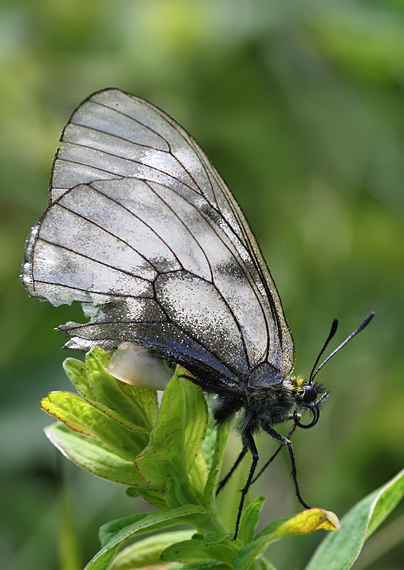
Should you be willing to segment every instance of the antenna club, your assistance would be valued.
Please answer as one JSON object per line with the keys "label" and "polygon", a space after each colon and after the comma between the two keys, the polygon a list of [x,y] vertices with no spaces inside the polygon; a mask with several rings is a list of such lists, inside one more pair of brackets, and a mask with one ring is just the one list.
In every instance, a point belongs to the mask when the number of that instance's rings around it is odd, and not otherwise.
{"label": "antenna club", "polygon": [[368,314],[362,322],[341,344],[319,365],[317,369],[315,369],[320,357],[324,351],[332,337],[334,336],[336,329],[336,324],[334,334],[333,331],[335,322],[339,322],[335,319],[333,322],[330,333],[321,351],[319,356],[316,361],[312,371],[310,375],[310,384],[314,378],[323,366],[338,352],[351,340],[369,324],[373,318],[375,314],[373,310],[372,312]]}

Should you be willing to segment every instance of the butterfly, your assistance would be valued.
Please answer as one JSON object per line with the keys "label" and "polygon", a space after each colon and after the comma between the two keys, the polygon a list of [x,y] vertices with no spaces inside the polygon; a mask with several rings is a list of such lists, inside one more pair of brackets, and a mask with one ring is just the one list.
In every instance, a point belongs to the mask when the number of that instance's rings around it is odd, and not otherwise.
{"label": "butterfly", "polygon": [[[291,441],[273,427],[289,419],[302,428],[314,426],[319,418],[320,406],[329,394],[314,379],[319,358],[336,330],[336,320],[308,380],[293,375],[294,343],[276,286],[243,212],[218,172],[192,137],[168,115],[147,101],[117,89],[106,89],[90,95],[72,114],[62,133],[61,142],[53,163],[48,206],[28,238],[22,272],[23,283],[31,296],[49,300],[54,306],[79,300],[89,321],[83,324],[70,322],[58,328],[70,337],[65,347],[86,351],[97,345],[109,351],[127,342],[146,349],[159,357],[182,365],[190,374],[191,380],[216,397],[212,412],[219,426],[236,416],[243,447],[238,463],[248,450],[253,454],[250,472],[242,493],[236,526],[236,535],[245,496],[252,482],[259,457],[253,436],[262,429],[288,449],[297,497],[304,507],[297,481],[294,455]],[[373,317],[372,312],[341,346],[363,329]],[[311,421],[304,423],[301,418],[305,411],[311,412]]]}

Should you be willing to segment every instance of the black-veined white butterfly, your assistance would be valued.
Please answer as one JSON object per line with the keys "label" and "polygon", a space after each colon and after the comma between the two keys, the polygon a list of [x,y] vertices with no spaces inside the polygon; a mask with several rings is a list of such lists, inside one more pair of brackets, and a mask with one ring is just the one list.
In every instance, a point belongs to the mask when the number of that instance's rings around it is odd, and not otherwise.
{"label": "black-veined white butterfly", "polygon": [[[31,233],[27,242],[22,273],[23,282],[31,296],[46,299],[54,305],[79,301],[90,320],[84,324],[69,323],[58,327],[72,338],[65,347],[86,351],[97,345],[109,350],[128,342],[148,349],[160,357],[182,365],[193,375],[192,380],[207,392],[216,394],[214,416],[220,425],[237,414],[243,446],[239,459],[250,449],[253,459],[249,475],[241,497],[236,533],[245,495],[252,481],[258,460],[254,434],[262,429],[289,449],[297,498],[307,508],[299,492],[292,444],[273,427],[291,418],[299,427],[311,427],[319,420],[319,406],[328,394],[314,379],[319,356],[308,381],[292,375],[294,360],[294,345],[277,289],[246,219],[231,192],[199,146],[172,118],[148,102],[117,89],[106,89],[90,96],[73,113],[62,134],[63,145],[58,151],[53,164],[48,207]],[[373,316],[372,312],[343,344],[365,327]],[[310,423],[302,423],[301,413],[308,409],[312,415]],[[320,355],[337,329],[335,320],[331,332]]]}

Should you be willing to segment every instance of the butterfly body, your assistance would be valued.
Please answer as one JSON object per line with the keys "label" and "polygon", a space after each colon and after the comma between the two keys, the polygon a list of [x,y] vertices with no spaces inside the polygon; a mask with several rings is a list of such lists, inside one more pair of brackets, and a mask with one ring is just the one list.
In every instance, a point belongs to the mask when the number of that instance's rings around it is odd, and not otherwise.
{"label": "butterfly body", "polygon": [[226,421],[232,417],[236,412],[243,408],[243,413],[238,424],[238,429],[242,434],[247,425],[253,434],[265,425],[274,425],[285,421],[289,418],[289,413],[295,402],[295,393],[290,389],[286,380],[266,377],[262,379],[263,384],[260,386],[248,382],[246,385],[241,384],[238,395],[231,398],[231,405],[229,405],[230,397],[218,395],[214,407],[214,416],[217,421],[221,422]]}

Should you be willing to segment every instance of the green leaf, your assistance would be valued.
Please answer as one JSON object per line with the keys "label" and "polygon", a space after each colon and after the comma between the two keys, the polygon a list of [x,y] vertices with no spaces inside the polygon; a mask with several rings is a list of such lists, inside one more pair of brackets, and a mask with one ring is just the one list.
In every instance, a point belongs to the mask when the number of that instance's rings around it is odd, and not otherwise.
{"label": "green leaf", "polygon": [[228,437],[229,433],[229,428],[228,424],[224,424],[219,429],[215,430],[215,436],[216,434],[213,450],[213,455],[204,492],[204,504],[212,506],[215,505],[215,496],[218,479]]}
{"label": "green leaf", "polygon": [[164,496],[164,490],[160,490],[151,488],[146,488],[140,484],[137,486],[131,486],[126,489],[126,494],[130,497],[135,497],[140,496],[147,502],[151,505],[160,510],[164,510],[168,508]]}
{"label": "green leaf", "polygon": [[71,429],[90,436],[96,436],[123,457],[134,460],[148,442],[149,436],[145,429],[130,423],[114,411],[102,405],[102,411],[98,409],[90,402],[76,394],[65,392],[51,392],[48,397],[41,400],[41,405],[44,410],[53,415]]}
{"label": "green leaf", "polygon": [[377,500],[374,505],[366,534],[366,539],[369,538],[403,498],[404,496],[404,469],[384,486],[381,487],[377,492]]}
{"label": "green leaf", "polygon": [[255,560],[263,554],[270,541],[271,534],[277,531],[287,519],[280,519],[275,521],[266,527],[267,533],[268,531],[267,540],[257,537],[251,542],[245,545],[240,551],[239,557],[234,562],[234,569],[247,570]]}
{"label": "green leaf", "polygon": [[[74,405],[69,407],[68,400],[68,395],[80,398],[80,396],[65,392],[53,392],[41,400],[40,405],[43,410],[65,424],[68,428],[83,435],[96,438],[95,434],[88,425],[84,422],[82,417],[77,417],[77,415],[74,411]],[[58,404],[62,401],[62,405]]]}
{"label": "green leaf", "polygon": [[324,568],[331,570],[350,569],[358,556],[365,541],[375,530],[404,496],[404,470],[385,485],[369,495],[352,508],[341,520],[341,533],[329,535],[322,541],[305,570],[316,570]]}
{"label": "green leaf", "polygon": [[[165,476],[166,486],[164,496],[167,508],[171,509],[175,509],[190,501],[193,503],[199,503],[198,499],[195,495],[186,478],[184,477],[179,477],[177,472],[176,474],[171,471]],[[183,476],[187,476],[185,472]]]}
{"label": "green leaf", "polygon": [[208,471],[211,469],[213,462],[215,458],[217,445],[217,432],[218,430],[216,422],[214,419],[210,409],[208,410],[209,416],[207,428],[206,432],[205,437],[202,444],[202,451],[205,458],[206,464]]}
{"label": "green leaf", "polygon": [[[49,393],[48,397],[41,400],[41,407],[48,413],[56,417],[70,427],[68,420],[70,419],[80,422],[83,426],[96,424],[99,417],[99,412],[128,430],[134,432],[144,434],[148,437],[148,431],[144,428],[134,424],[126,419],[117,412],[100,403],[89,400],[71,392],[56,391]],[[92,434],[95,431],[91,430]]]}
{"label": "green leaf", "polygon": [[216,545],[222,542],[228,540],[226,539],[232,540],[232,536],[230,532],[229,533],[225,535],[216,533],[216,532],[209,531],[204,534],[205,535],[200,535],[200,538],[203,538],[203,541],[205,545]]}
{"label": "green leaf", "polygon": [[280,519],[270,524],[257,535],[254,540],[242,548],[238,559],[234,561],[234,568],[241,570],[247,570],[256,559],[263,555],[269,543],[285,536],[304,534],[310,533],[320,529],[329,530],[339,530],[339,521],[335,514],[321,509],[309,509],[297,514],[289,519]]}
{"label": "green leaf", "polygon": [[222,562],[188,562],[187,564],[171,562],[172,563],[164,564],[157,566],[152,570],[229,570],[229,565]]}
{"label": "green leaf", "polygon": [[145,419],[144,426],[150,431],[157,420],[158,412],[158,399],[156,390],[134,386],[121,381],[117,380],[117,385],[122,393],[131,400],[132,406],[136,408],[138,414],[141,414]]}
{"label": "green leaf", "polygon": [[224,537],[219,543],[206,543],[203,539],[195,538],[174,544],[166,548],[161,554],[161,560],[165,562],[175,561],[184,563],[189,562],[221,562],[228,565],[229,569],[233,567],[232,561],[238,554],[235,543],[228,538]]}
{"label": "green leaf", "polygon": [[204,455],[200,449],[195,458],[194,462],[190,468],[189,475],[191,486],[201,492],[204,488],[206,484],[208,472]]}
{"label": "green leaf", "polygon": [[110,543],[114,541],[115,537],[124,530],[136,525],[145,519],[150,516],[150,514],[154,515],[156,513],[136,513],[122,518],[113,520],[107,523],[100,527],[99,534],[99,539],[102,547],[106,546]]}
{"label": "green leaf", "polygon": [[157,422],[153,430],[149,444],[136,460],[136,465],[140,473],[145,480],[151,482],[158,488],[165,488],[169,472],[173,473],[173,480],[170,479],[171,488],[176,496],[179,490],[183,500],[188,496],[188,502],[196,502],[193,491],[200,492],[204,490],[196,487],[191,488],[189,477],[190,472],[194,474],[192,481],[194,485],[199,483],[201,477],[195,477],[195,468],[199,468],[196,459],[199,453],[206,429],[208,416],[205,400],[201,389],[185,378],[174,376],[165,390],[159,413]]}
{"label": "green leaf", "polygon": [[173,544],[182,541],[190,539],[196,532],[192,530],[183,530],[157,534],[139,541],[127,547],[118,554],[111,567],[111,570],[130,570],[160,564],[160,554],[164,549]]}
{"label": "green leaf", "polygon": [[108,570],[119,548],[119,545],[105,552],[100,555],[96,555],[85,568],[84,570]]}
{"label": "green leaf", "polygon": [[162,512],[156,512],[136,514],[109,522],[101,527],[100,532],[100,536],[103,546],[114,544],[125,536],[125,540],[135,534],[149,532],[159,530],[171,526],[181,524],[188,524],[195,526],[196,517],[208,515],[208,511],[202,505],[184,505],[179,508]]}
{"label": "green leaf", "polygon": [[247,544],[253,540],[255,529],[258,523],[261,510],[265,500],[265,496],[259,496],[253,501],[252,501],[244,511],[241,517],[239,529],[238,538],[243,544]]}
{"label": "green leaf", "polygon": [[77,359],[71,358],[67,358],[63,363],[63,367],[65,372],[75,387],[77,391],[81,394],[86,398],[90,400],[94,400],[94,394],[91,389],[87,376],[86,371],[86,367],[85,363]]}
{"label": "green leaf", "polygon": [[169,511],[136,515],[113,521],[102,527],[100,531],[103,547],[86,567],[85,570],[100,570],[108,567],[97,565],[99,560],[111,559],[108,554],[112,552],[115,554],[125,541],[133,537],[179,524],[189,524],[194,525],[199,515],[206,515],[207,511],[200,505],[184,505],[177,509]]}
{"label": "green leaf", "polygon": [[98,476],[109,480],[127,485],[147,485],[141,478],[134,465],[134,462],[126,459],[117,454],[105,444],[98,440],[81,435],[72,431],[62,424],[56,423],[45,428],[45,433],[54,445],[67,457],[83,468]]}
{"label": "green leaf", "polygon": [[93,348],[86,356],[86,365],[88,380],[96,401],[118,412],[133,424],[141,426],[150,432],[152,430],[157,414],[157,395],[155,391],[128,385],[111,376],[106,369],[109,363],[110,358],[108,353],[98,348]]}

